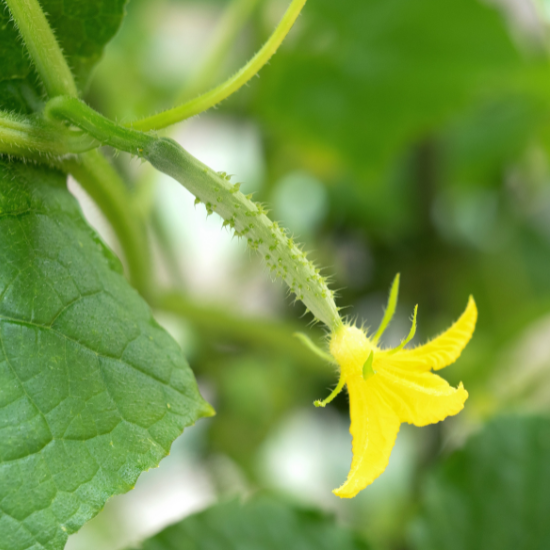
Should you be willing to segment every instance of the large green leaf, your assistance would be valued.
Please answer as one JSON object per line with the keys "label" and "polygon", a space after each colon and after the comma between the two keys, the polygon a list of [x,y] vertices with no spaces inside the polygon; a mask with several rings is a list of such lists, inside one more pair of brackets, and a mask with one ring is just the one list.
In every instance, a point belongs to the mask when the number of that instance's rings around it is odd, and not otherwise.
{"label": "large green leaf", "polygon": [[337,526],[332,518],[322,512],[297,508],[279,499],[263,496],[254,498],[243,505],[236,500],[216,505],[167,528],[163,531],[139,545],[140,550],[308,550],[368,550],[369,545],[351,530]]}
{"label": "large green leaf", "polygon": [[528,85],[539,71],[544,72],[547,68],[523,60],[510,38],[504,20],[495,9],[477,0],[327,0],[316,0],[306,5],[299,29],[289,47],[281,49],[273,63],[263,70],[256,112],[287,140],[318,147],[319,165],[335,157],[351,163],[360,174],[376,173],[409,142],[430,132],[479,95]]}
{"label": "large green leaf", "polygon": [[462,451],[456,453],[441,465],[435,473],[429,477],[423,493],[423,508],[421,516],[414,526],[413,539],[417,550],[545,550],[550,548],[550,419],[530,417],[504,417],[492,422],[470,440]]}
{"label": "large green leaf", "polygon": [[61,550],[69,533],[75,532],[101,509],[110,496],[130,490],[141,472],[157,466],[179,434],[202,416],[211,414],[211,408],[200,398],[195,381],[178,345],[154,322],[149,308],[122,277],[119,262],[84,222],[75,199],[67,192],[64,175],[44,168],[2,161],[0,165],[0,550]]}
{"label": "large green leaf", "polygon": [[[123,17],[126,0],[39,0],[54,31],[80,87],[84,86],[90,71],[101,56],[104,46],[114,35],[119,27]],[[5,5],[0,11],[0,108],[29,112],[35,108],[43,92],[38,78],[32,67],[22,41]]]}

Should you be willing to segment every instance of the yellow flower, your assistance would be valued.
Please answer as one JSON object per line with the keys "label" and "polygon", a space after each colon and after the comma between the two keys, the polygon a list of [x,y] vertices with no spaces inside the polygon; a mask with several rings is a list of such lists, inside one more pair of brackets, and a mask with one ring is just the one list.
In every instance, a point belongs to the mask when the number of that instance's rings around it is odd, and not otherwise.
{"label": "yellow flower", "polygon": [[461,317],[445,332],[425,345],[412,349],[403,349],[404,345],[413,337],[416,329],[416,307],[411,331],[408,337],[396,349],[382,350],[377,345],[378,339],[390,321],[396,306],[399,280],[397,276],[392,287],[388,307],[380,328],[370,339],[363,330],[351,325],[341,325],[331,336],[330,351],[340,368],[341,377],[337,388],[325,401],[315,401],[315,406],[325,406],[346,384],[349,395],[351,424],[350,429],[353,439],[353,457],[350,471],[346,482],[333,492],[339,497],[350,498],[370,484],[385,470],[401,423],[405,422],[419,426],[438,422],[461,411],[468,396],[461,382],[457,388],[453,388],[442,378],[431,372],[447,366],[456,360],[472,336],[477,318],[477,308],[471,296]]}

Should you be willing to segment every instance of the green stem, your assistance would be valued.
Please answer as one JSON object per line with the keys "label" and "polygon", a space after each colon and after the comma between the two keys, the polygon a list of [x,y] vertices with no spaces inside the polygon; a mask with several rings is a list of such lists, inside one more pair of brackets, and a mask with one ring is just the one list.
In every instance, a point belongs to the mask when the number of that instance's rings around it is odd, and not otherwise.
{"label": "green stem", "polygon": [[142,156],[145,147],[157,141],[157,137],[120,126],[101,115],[76,98],[68,97],[57,97],[47,103],[44,110],[44,116],[55,121],[69,122],[87,132],[102,143],[138,156]]}
{"label": "green stem", "polygon": [[43,155],[52,157],[81,153],[98,147],[100,143],[88,134],[81,131],[73,131],[56,125],[50,124],[38,117],[28,117],[0,112],[0,154],[6,154],[38,159]]}
{"label": "green stem", "polygon": [[8,6],[38,73],[43,81],[48,96],[53,97],[61,95],[77,96],[77,90],[74,79],[55,36],[40,5],[39,0],[5,0]]}
{"label": "green stem", "polygon": [[56,119],[67,120],[89,133],[97,139],[125,151],[142,156],[160,171],[174,178],[205,204],[208,213],[217,212],[224,220],[224,225],[232,228],[236,236],[245,238],[250,248],[262,254],[272,275],[285,281],[297,298],[303,302],[315,317],[334,330],[342,324],[334,299],[334,295],[319,271],[286,233],[268,218],[262,205],[253,202],[239,191],[240,184],[232,185],[227,174],[214,172],[191,155],[174,141],[166,138],[158,138],[139,132],[121,127],[96,112],[79,100],[59,97],[52,100],[46,105],[45,115]]}
{"label": "green stem", "polygon": [[130,282],[146,299],[150,299],[149,290],[149,280],[150,266],[146,236],[143,228],[137,218],[133,216],[129,207],[131,199],[123,181],[105,157],[98,151],[91,151],[78,157],[65,159],[61,163],[61,167],[72,175],[98,205],[113,228],[123,250],[127,265]]}
{"label": "green stem", "polygon": [[199,93],[211,85],[220,71],[220,68],[226,58],[231,45],[234,41],[237,35],[246,23],[259,1],[260,0],[232,0],[228,7],[221,18],[214,33],[215,38],[211,45],[205,58],[195,75],[191,77],[188,84],[183,89],[177,102],[182,103],[195,93]]}
{"label": "green stem", "polygon": [[194,116],[209,109],[224,100],[243,86],[265,65],[274,54],[292,27],[307,0],[293,0],[273,34],[264,45],[251,60],[234,75],[220,85],[192,100],[171,109],[143,119],[125,124],[137,130],[147,131],[155,129],[161,129]]}

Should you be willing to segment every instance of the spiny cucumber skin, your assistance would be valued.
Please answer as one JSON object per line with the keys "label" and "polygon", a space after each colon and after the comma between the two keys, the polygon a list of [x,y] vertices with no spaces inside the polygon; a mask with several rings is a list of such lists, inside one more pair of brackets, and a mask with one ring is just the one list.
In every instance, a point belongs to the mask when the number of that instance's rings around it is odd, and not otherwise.
{"label": "spiny cucumber skin", "polygon": [[245,238],[250,248],[257,251],[264,259],[271,272],[285,281],[297,298],[301,300],[316,318],[325,323],[329,328],[334,329],[340,325],[341,321],[334,300],[334,295],[319,272],[303,253],[277,224],[271,221],[265,214],[262,206],[255,203],[239,191],[239,184],[232,185],[227,175],[216,173],[189,154],[176,142],[168,138],[161,138],[145,146],[142,154],[155,168],[171,176],[187,188],[198,200],[204,204],[208,213],[217,212],[224,220],[224,225],[232,228],[237,236]]}

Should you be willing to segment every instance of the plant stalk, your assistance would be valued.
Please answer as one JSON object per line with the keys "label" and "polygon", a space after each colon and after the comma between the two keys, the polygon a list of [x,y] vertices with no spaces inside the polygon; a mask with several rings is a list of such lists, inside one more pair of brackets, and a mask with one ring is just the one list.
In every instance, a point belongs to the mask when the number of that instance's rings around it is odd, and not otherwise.
{"label": "plant stalk", "polygon": [[43,83],[49,97],[64,95],[76,97],[78,94],[75,82],[62,51],[43,11],[38,0],[5,0],[26,46],[30,56]]}
{"label": "plant stalk", "polygon": [[145,299],[151,299],[150,280],[150,261],[145,232],[137,217],[133,215],[129,207],[131,202],[129,194],[123,182],[116,171],[102,154],[98,151],[91,151],[77,157],[61,160],[61,167],[75,178],[100,208],[113,228],[123,250],[127,266],[129,279],[131,283]]}

